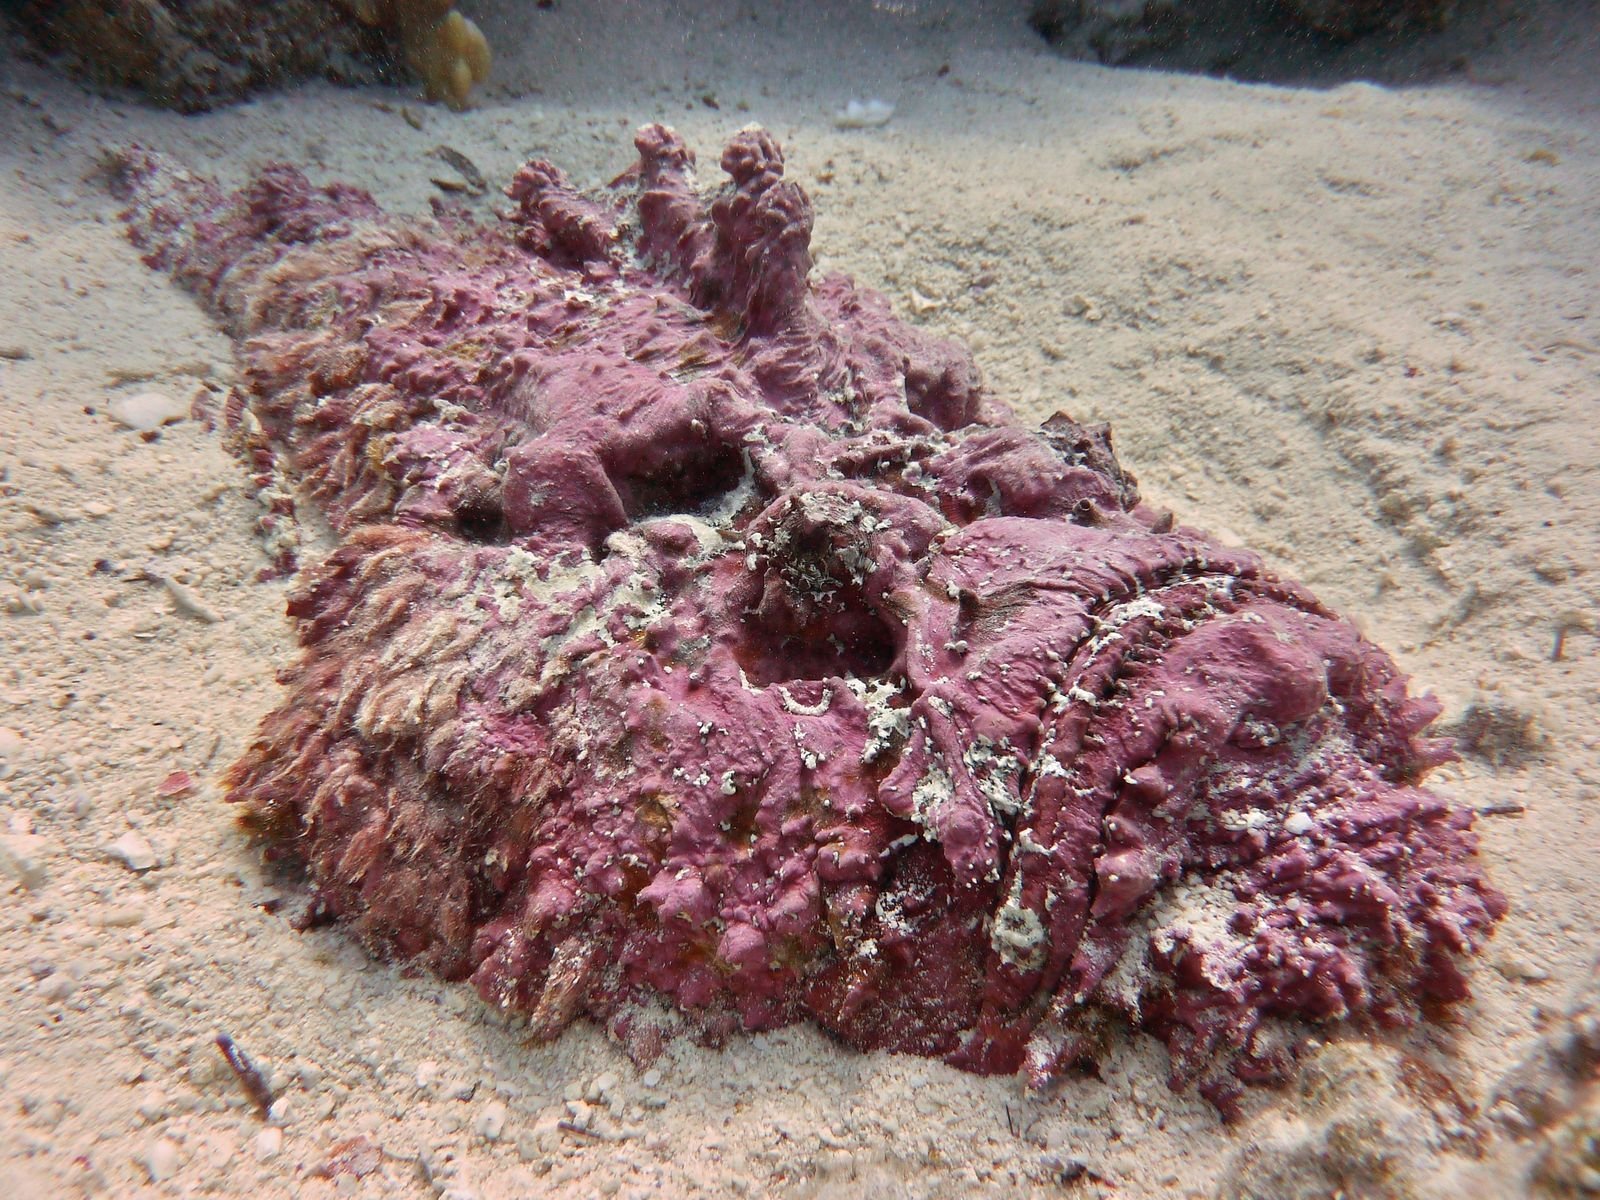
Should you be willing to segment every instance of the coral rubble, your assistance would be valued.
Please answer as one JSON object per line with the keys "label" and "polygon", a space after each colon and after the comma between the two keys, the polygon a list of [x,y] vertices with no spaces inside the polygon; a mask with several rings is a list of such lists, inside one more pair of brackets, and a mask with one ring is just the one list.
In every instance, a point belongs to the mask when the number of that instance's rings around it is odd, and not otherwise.
{"label": "coral rubble", "polygon": [[454,0],[204,0],[142,0],[112,5],[95,0],[19,0],[18,27],[48,52],[62,55],[71,67],[102,85],[135,87],[157,101],[184,111],[203,110],[286,80],[322,75],[345,81],[374,81],[386,59],[403,61],[422,83],[428,98],[463,108],[473,87],[487,79],[491,57],[487,41],[474,23],[453,9]]}
{"label": "coral rubble", "polygon": [[[1033,0],[1029,23],[1050,43],[1069,56],[1110,64],[1147,63],[1162,67],[1252,78],[1290,78],[1341,62],[1340,45],[1371,36],[1387,50],[1409,35],[1438,31],[1453,23],[1457,0]],[[1354,68],[1359,74],[1371,73],[1376,65],[1357,58]]]}
{"label": "coral rubble", "polygon": [[453,109],[466,107],[472,88],[488,79],[492,56],[486,39],[475,23],[454,9],[454,0],[342,0],[363,23],[392,31],[399,39],[406,63],[422,82],[429,101],[446,101]]}
{"label": "coral rubble", "polygon": [[1456,0],[1286,0],[1286,4],[1295,19],[1314,31],[1334,37],[1350,38],[1375,29],[1408,27],[1437,28],[1451,21],[1457,6]]}
{"label": "coral rubble", "polygon": [[1300,587],[1141,503],[1104,430],[1058,415],[1031,432],[985,391],[965,350],[900,323],[882,295],[810,269],[811,206],[766,132],[743,130],[721,157],[729,182],[703,198],[690,151],[669,128],[638,134],[639,163],[602,195],[581,194],[544,161],[519,171],[502,221],[485,226],[443,208],[432,221],[387,217],[366,194],[275,167],[234,195],[141,150],[122,155],[118,178],[136,244],[211,307],[238,342],[249,385],[230,415],[282,532],[297,489],[339,535],[339,547],[304,571],[288,602],[305,651],[229,786],[273,854],[306,864],[320,910],[348,923],[376,953],[417,961],[528,1017],[542,1038],[589,1014],[643,1053],[677,1028],[708,1038],[811,1018],[853,1046],[921,1053],[982,1073],[1026,1070],[1036,1083],[1095,1056],[1119,1022],[1150,1030],[1171,1048],[1173,1086],[1195,1084],[1225,1108],[1242,1083],[1283,1073],[1295,1020],[1400,1022],[1466,995],[1463,965],[1505,908],[1479,872],[1469,815],[1418,784],[1450,751],[1423,733],[1437,706],[1412,696],[1391,660]]}

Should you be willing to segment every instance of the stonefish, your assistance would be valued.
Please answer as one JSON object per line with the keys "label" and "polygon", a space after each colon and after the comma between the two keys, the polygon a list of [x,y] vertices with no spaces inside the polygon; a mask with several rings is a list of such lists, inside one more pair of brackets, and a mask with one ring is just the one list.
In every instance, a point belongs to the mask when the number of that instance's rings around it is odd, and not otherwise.
{"label": "stonefish", "polygon": [[1417,785],[1451,751],[1424,733],[1438,706],[1410,695],[1393,661],[1300,587],[1142,503],[1101,428],[1058,415],[1029,430],[984,390],[966,351],[897,321],[884,297],[837,275],[812,278],[811,206],[767,132],[743,130],[721,156],[727,183],[702,196],[691,153],[672,129],[652,124],[636,135],[639,162],[601,195],[582,194],[547,162],[525,165],[507,190],[512,207],[489,225],[442,207],[429,220],[386,216],[366,193],[274,166],[234,195],[140,149],[121,154],[116,179],[138,247],[208,305],[236,341],[247,384],[227,414],[267,500],[274,551],[289,565],[295,504],[313,506],[339,545],[302,572],[287,604],[305,650],[228,786],[272,855],[305,865],[318,910],[349,925],[373,951],[471,982],[488,1004],[525,1013],[540,1039],[588,1014],[645,1055],[679,1029],[707,1039],[810,1019],[852,1046],[936,1056],[973,1072],[1026,1071],[1036,1084],[1096,1057],[1119,1025],[1148,1029],[1170,1048],[1173,1086],[1197,1085],[1226,1111],[1242,1083],[1283,1073],[1302,1023],[1358,1017],[1396,1024],[1466,995],[1462,966],[1505,909],[1480,872],[1469,814]]}

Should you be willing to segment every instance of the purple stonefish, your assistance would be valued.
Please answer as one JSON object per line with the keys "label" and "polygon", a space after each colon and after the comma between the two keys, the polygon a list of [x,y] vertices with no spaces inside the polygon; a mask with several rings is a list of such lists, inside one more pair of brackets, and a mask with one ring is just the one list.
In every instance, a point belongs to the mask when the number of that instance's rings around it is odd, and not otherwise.
{"label": "purple stonefish", "polygon": [[1058,415],[1032,431],[984,392],[967,352],[897,321],[884,297],[810,268],[811,205],[765,131],[741,131],[721,157],[728,183],[702,196],[690,151],[658,124],[638,133],[639,162],[600,196],[580,194],[547,162],[527,164],[508,187],[512,208],[488,226],[442,207],[431,220],[387,217],[365,193],[275,166],[234,195],[138,149],[122,155],[117,175],[134,241],[210,307],[237,342],[248,385],[230,411],[235,436],[269,498],[275,549],[288,566],[293,504],[313,504],[340,544],[302,573],[288,603],[305,653],[281,678],[288,694],[230,776],[231,795],[276,856],[305,864],[319,910],[346,923],[378,954],[419,961],[553,1036],[581,1014],[606,1022],[640,1054],[678,1026],[708,1038],[811,1018],[849,1044],[936,1056],[976,1072],[1027,1070],[1036,1083],[1093,1056],[1118,1020],[1153,1032],[1171,1048],[1174,1087],[1194,1082],[1225,1107],[1241,1082],[1282,1072],[1287,1057],[1266,1019],[1402,1021],[1466,994],[1461,966],[1505,909],[1480,872],[1469,814],[1417,785],[1450,750],[1422,733],[1437,709],[1349,624],[1256,560],[1143,507],[1104,430]]}

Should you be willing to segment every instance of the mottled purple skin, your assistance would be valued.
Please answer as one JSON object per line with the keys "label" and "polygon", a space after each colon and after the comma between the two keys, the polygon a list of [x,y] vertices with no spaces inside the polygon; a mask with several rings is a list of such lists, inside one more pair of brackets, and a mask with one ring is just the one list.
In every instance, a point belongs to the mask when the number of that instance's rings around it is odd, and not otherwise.
{"label": "mottled purple skin", "polygon": [[1265,1019],[1410,1021],[1423,1006],[1466,996],[1461,966],[1505,908],[1479,872],[1469,815],[1416,785],[1449,751],[1422,734],[1437,706],[1411,697],[1391,660],[1298,586],[1272,578],[1256,560],[1143,508],[1104,431],[1058,416],[1031,433],[984,393],[966,352],[896,321],[884,298],[836,275],[810,281],[811,207],[765,132],[740,132],[721,160],[732,182],[703,204],[689,152],[668,128],[639,133],[640,163],[600,198],[579,194],[547,163],[525,166],[507,190],[516,207],[490,228],[442,211],[434,221],[391,219],[353,188],[317,189],[283,166],[233,196],[137,150],[124,156],[120,180],[137,244],[211,306],[238,340],[250,396],[234,414],[240,441],[283,513],[295,484],[340,536],[339,548],[303,574],[289,602],[305,651],[230,786],[275,853],[306,864],[318,902],[376,950],[473,983],[489,1003],[526,1012],[542,1038],[588,1013],[644,1051],[678,1027],[707,1038],[812,1018],[852,1045],[938,1056],[967,1069],[1048,1078],[1096,1055],[1109,1016],[1152,1031],[1171,1048],[1174,1086],[1196,1083],[1226,1109],[1242,1082],[1282,1073]]}

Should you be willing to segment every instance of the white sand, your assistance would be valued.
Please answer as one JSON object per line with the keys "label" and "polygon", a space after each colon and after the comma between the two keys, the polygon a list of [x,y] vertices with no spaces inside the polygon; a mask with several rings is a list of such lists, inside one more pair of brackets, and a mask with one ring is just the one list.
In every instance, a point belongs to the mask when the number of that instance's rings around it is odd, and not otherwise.
{"label": "white sand", "polygon": [[[503,0],[471,5],[499,52],[496,80],[478,110],[458,117],[394,93],[311,86],[196,119],[105,99],[0,52],[0,728],[0,836],[12,867],[0,879],[0,1195],[461,1196],[1209,1196],[1277,1146],[1291,1181],[1230,1194],[1289,1195],[1305,1187],[1330,1121],[1382,1117],[1364,1136],[1402,1161],[1345,1165],[1353,1194],[1514,1196],[1525,1149],[1444,1102],[1393,1083],[1400,1055],[1425,1062],[1476,1104],[1572,989],[1594,954],[1600,893],[1600,647],[1580,630],[1551,661],[1558,624],[1599,610],[1600,421],[1600,44],[1590,3],[1540,9],[1454,84],[1401,92],[1359,85],[1311,93],[1062,62],[1025,28],[1023,3],[818,3],[806,24],[757,4],[562,3],[550,12]],[[1457,1020],[1374,1045],[1346,1030],[1298,1087],[1253,1093],[1237,1127],[1164,1087],[1165,1054],[1147,1038],[1120,1045],[1103,1074],[1042,1097],[915,1058],[855,1055],[806,1028],[736,1041],[723,1052],[673,1045],[647,1084],[599,1031],[579,1027],[551,1047],[525,1047],[461,989],[368,961],[338,929],[294,933],[295,898],[265,875],[219,800],[216,781],[277,697],[272,672],[293,653],[280,585],[253,581],[264,562],[241,467],[193,421],[146,443],[106,415],[112,396],[225,385],[230,347],[190,300],[138,262],[93,174],[99,147],[139,140],[236,183],[269,158],[368,187],[389,207],[423,209],[446,142],[502,183],[526,156],[547,156],[590,184],[629,165],[631,129],[652,118],[677,124],[710,168],[725,136],[753,119],[772,127],[816,202],[819,259],[888,291],[903,314],[973,345],[994,389],[1030,415],[1108,419],[1148,495],[1195,524],[1231,531],[1355,618],[1456,711],[1485,698],[1531,712],[1548,744],[1527,766],[1496,771],[1474,759],[1438,772],[1434,783],[1468,805],[1514,800],[1527,812],[1481,821],[1486,862],[1514,905]],[[224,1030],[269,1070],[285,1106],[277,1153],[211,1044]],[[385,1152],[362,1181],[307,1178],[332,1144],[361,1135]],[[897,107],[883,128],[838,130],[833,113],[876,97]],[[133,830],[160,862],[139,875],[103,849]],[[1046,1182],[1050,1157],[1091,1168],[1077,1185]],[[192,794],[161,799],[156,785],[180,768],[199,781]],[[400,119],[402,101],[425,115],[421,132]],[[674,12],[707,13],[687,34]],[[188,612],[157,576],[187,588]]]}

